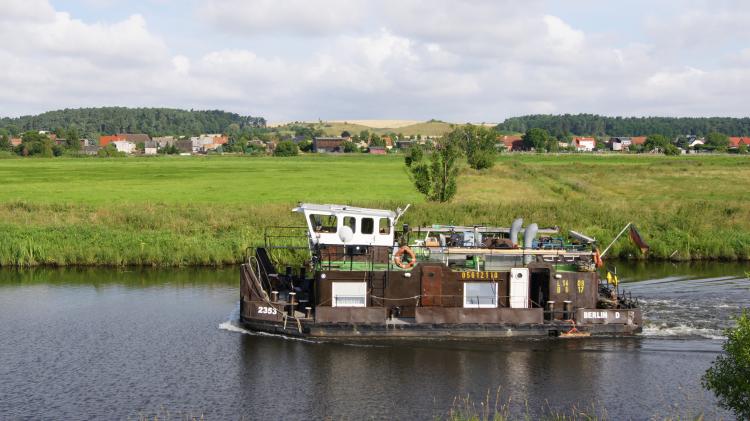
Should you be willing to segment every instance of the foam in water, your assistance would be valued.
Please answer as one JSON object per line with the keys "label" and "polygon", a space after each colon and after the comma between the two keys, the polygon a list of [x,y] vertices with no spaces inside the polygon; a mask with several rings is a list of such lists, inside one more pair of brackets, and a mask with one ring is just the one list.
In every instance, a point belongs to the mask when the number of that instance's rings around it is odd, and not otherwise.
{"label": "foam in water", "polygon": [[250,331],[241,327],[239,322],[240,308],[239,301],[234,309],[230,314],[227,320],[219,324],[218,329],[225,330],[231,332],[245,334],[247,335],[273,337],[282,338],[288,340],[293,340],[310,343],[316,343],[318,342],[309,339],[293,337],[282,335],[262,332]]}
{"label": "foam in water", "polygon": [[659,325],[647,324],[643,329],[642,335],[650,337],[701,337],[709,339],[720,340],[726,339],[720,330],[707,328],[700,328],[682,324],[671,326],[664,323]]}

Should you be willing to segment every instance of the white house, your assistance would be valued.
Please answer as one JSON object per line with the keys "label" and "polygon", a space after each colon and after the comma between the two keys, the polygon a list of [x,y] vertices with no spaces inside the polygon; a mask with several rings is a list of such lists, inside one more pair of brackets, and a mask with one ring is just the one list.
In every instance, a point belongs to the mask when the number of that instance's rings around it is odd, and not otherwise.
{"label": "white house", "polygon": [[696,138],[691,141],[688,146],[690,148],[694,148],[697,146],[701,145],[705,145],[705,139],[703,138]]}
{"label": "white house", "polygon": [[596,146],[596,140],[592,137],[576,137],[573,141],[574,146],[575,146],[577,151],[582,152],[590,152],[594,150]]}
{"label": "white house", "polygon": [[117,141],[111,142],[116,148],[118,152],[123,152],[131,155],[136,148],[136,144],[132,142],[121,140],[122,141]]}
{"label": "white house", "polygon": [[145,143],[144,148],[144,154],[147,155],[156,155],[158,152],[158,145],[156,141],[150,141]]}

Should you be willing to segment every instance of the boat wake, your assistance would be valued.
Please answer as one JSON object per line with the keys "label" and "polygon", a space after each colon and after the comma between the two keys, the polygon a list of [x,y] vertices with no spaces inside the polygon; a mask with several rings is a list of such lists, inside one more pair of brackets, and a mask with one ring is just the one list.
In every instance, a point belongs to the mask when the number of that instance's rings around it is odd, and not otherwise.
{"label": "boat wake", "polygon": [[651,324],[647,322],[641,335],[648,337],[672,337],[695,338],[703,338],[717,340],[722,340],[726,338],[719,329],[701,328],[682,324],[680,325],[673,325],[671,326],[665,323],[657,325]]}
{"label": "boat wake", "polygon": [[226,321],[223,322],[218,325],[219,329],[235,333],[254,336],[279,338],[287,340],[298,341],[308,343],[317,343],[320,342],[304,338],[294,337],[284,335],[253,331],[245,329],[241,326],[239,321],[240,317],[240,304],[238,302]]}
{"label": "boat wake", "polygon": [[627,284],[626,289],[631,290],[634,296],[646,297],[639,300],[643,312],[644,322],[643,336],[669,338],[704,338],[716,340],[726,339],[723,332],[734,324],[732,318],[738,314],[740,308],[750,307],[750,294],[747,294],[747,280],[732,276],[703,278],[673,277],[636,282]]}

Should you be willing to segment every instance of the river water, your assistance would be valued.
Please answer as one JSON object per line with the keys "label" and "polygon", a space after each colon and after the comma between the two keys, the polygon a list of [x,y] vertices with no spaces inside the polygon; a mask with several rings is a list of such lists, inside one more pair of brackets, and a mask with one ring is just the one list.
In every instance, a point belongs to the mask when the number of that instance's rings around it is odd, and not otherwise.
{"label": "river water", "polygon": [[744,278],[749,265],[721,263],[693,264],[618,264],[622,285],[641,299],[647,325],[644,335],[629,339],[519,340],[496,342],[399,342],[380,344],[319,343],[252,334],[237,327],[238,269],[70,269],[0,270],[0,419],[138,419],[142,416],[182,419],[187,415],[211,419],[284,420],[307,419],[432,419],[446,416],[457,396],[471,396],[478,406],[488,393],[493,405],[500,390],[500,404],[508,403],[513,412],[537,415],[545,411],[594,406],[596,413],[606,412],[609,419],[644,419],[705,413],[708,419],[732,417],[716,407],[714,397],[700,387],[700,377],[721,350],[722,330],[740,307],[750,307],[750,281]]}

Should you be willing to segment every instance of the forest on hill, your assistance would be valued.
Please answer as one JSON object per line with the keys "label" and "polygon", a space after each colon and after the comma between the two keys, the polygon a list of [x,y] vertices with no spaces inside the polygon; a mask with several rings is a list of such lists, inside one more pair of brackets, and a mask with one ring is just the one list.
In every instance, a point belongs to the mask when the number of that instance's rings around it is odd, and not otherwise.
{"label": "forest on hill", "polygon": [[645,136],[653,134],[659,134],[672,138],[685,135],[704,136],[712,132],[718,132],[733,136],[745,136],[750,135],[750,118],[712,117],[613,117],[590,114],[531,115],[509,118],[495,128],[500,131],[511,132],[524,132],[532,128],[541,128],[546,130],[552,135],[558,137],[570,135],[625,136]]}
{"label": "forest on hill", "polygon": [[236,125],[233,130],[247,130],[265,127],[266,121],[261,117],[246,116],[218,110],[187,110],[163,108],[96,107],[90,108],[66,109],[41,113],[43,114],[0,119],[0,129],[4,129],[14,136],[27,131],[67,129],[75,128],[82,136],[93,137],[100,135],[123,133],[145,133],[151,136],[172,135],[195,135],[203,133],[225,133],[230,129],[230,125]]}

